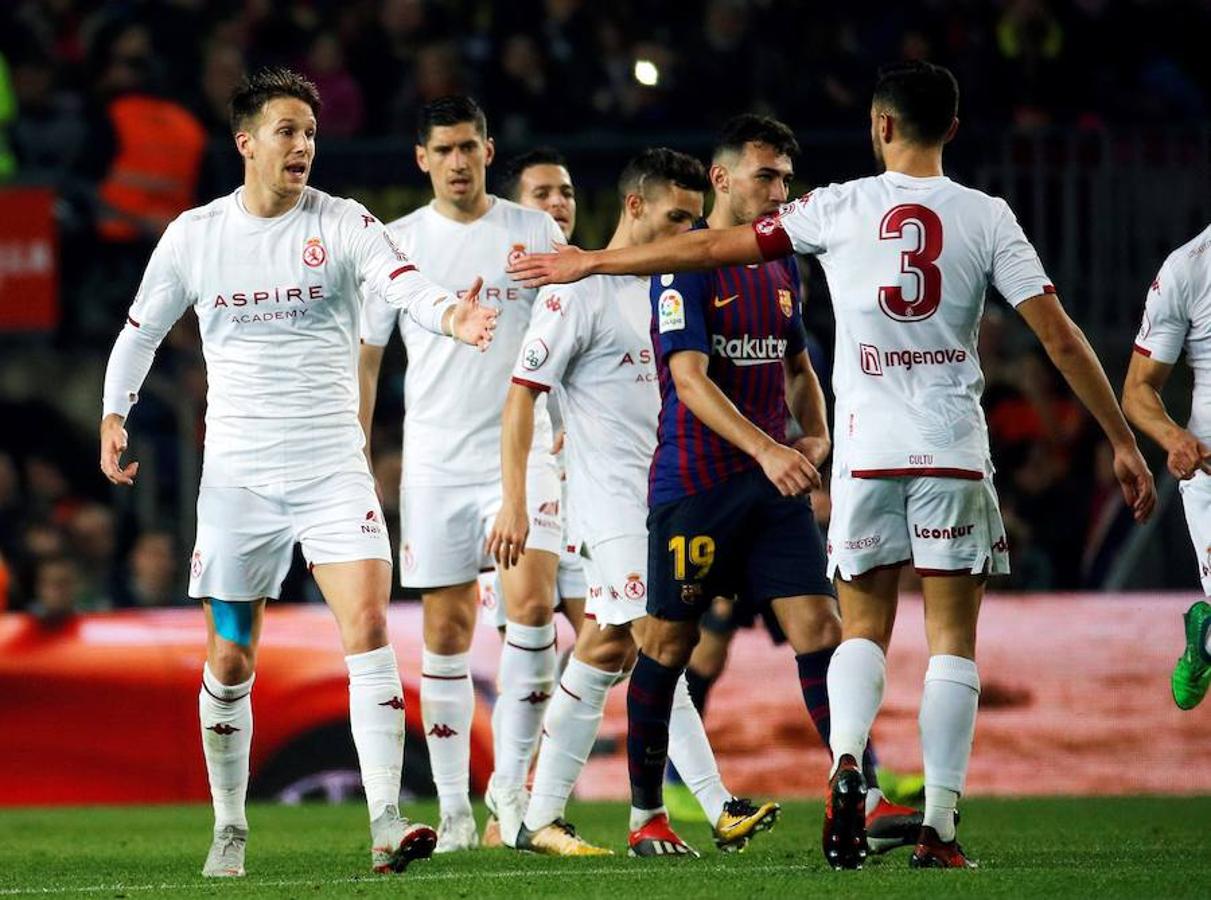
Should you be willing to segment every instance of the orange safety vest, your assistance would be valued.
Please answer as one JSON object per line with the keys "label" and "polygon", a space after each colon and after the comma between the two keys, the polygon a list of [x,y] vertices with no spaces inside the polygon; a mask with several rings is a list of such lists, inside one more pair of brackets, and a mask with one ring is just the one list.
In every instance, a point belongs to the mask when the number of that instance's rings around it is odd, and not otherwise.
{"label": "orange safety vest", "polygon": [[101,236],[112,241],[131,241],[151,235],[158,236],[176,216],[193,205],[206,142],[205,130],[193,115],[177,103],[150,96],[133,94],[120,97],[110,103],[108,113],[116,134],[117,154],[99,192],[103,203],[97,226]]}

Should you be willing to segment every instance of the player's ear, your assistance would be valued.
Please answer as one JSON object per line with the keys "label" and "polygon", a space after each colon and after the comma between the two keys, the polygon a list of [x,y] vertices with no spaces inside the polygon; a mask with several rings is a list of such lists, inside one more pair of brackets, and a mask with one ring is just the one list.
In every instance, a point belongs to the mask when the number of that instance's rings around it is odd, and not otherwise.
{"label": "player's ear", "polygon": [[252,140],[251,134],[245,130],[241,130],[234,135],[234,139],[237,150],[244,159],[249,160],[253,159]]}
{"label": "player's ear", "polygon": [[430,171],[425,147],[418,143],[415,147],[415,157],[418,168],[426,174]]}
{"label": "player's ear", "polygon": [[644,201],[642,196],[636,193],[628,193],[625,198],[624,203],[624,207],[629,217],[633,219],[638,219],[643,215]]}
{"label": "player's ear", "polygon": [[730,184],[730,174],[728,170],[725,166],[718,164],[712,164],[708,172],[708,176],[713,190],[719,194],[725,194],[729,192]]}
{"label": "player's ear", "polygon": [[878,128],[880,138],[883,143],[890,143],[896,138],[896,125],[894,117],[885,112],[879,113]]}
{"label": "player's ear", "polygon": [[495,146],[494,139],[490,137],[485,139],[485,165],[490,166],[494,160],[495,154]]}
{"label": "player's ear", "polygon": [[949,143],[955,136],[959,127],[959,121],[958,117],[955,117],[943,138],[942,144]]}

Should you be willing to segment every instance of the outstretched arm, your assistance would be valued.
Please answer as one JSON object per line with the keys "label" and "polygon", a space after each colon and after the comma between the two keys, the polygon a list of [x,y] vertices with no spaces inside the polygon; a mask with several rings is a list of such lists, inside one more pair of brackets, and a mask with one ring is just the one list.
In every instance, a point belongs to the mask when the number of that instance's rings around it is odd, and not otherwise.
{"label": "outstretched arm", "polygon": [[552,253],[527,255],[508,269],[514,279],[531,288],[554,283],[570,283],[595,274],[617,274],[650,275],[762,262],[763,256],[753,224],[720,229],[699,229],[639,246],[608,250],[584,251],[574,247],[561,247]]}
{"label": "outstretched arm", "polygon": [[1024,300],[1016,309],[1041,341],[1048,355],[1079,399],[1094,417],[1112,445],[1115,457],[1114,469],[1125,499],[1139,522],[1151,515],[1156,499],[1153,478],[1139,451],[1135,438],[1119,406],[1103,369],[1082,331],[1067,314],[1054,293],[1046,293]]}
{"label": "outstretched arm", "polygon": [[501,466],[502,488],[502,504],[487,541],[486,551],[505,569],[517,564],[524,549],[529,527],[529,518],[526,494],[526,475],[530,450],[533,441],[534,409],[540,389],[514,381],[509,388],[502,416]]}

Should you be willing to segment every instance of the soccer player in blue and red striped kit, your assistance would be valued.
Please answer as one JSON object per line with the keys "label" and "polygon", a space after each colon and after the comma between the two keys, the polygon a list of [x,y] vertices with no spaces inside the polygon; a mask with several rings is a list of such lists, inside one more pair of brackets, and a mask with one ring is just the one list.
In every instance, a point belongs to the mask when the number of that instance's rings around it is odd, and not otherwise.
{"label": "soccer player in blue and red striped kit", "polygon": [[[826,676],[829,660],[842,635],[834,590],[827,576],[823,542],[806,493],[821,483],[817,469],[831,452],[823,394],[806,352],[806,334],[801,317],[799,272],[793,258],[768,263],[652,277],[653,341],[657,353],[662,402],[657,448],[651,468],[649,498],[649,628],[628,692],[628,750],[632,788],[631,852],[642,856],[689,850],[670,828],[663,807],[662,780],[673,691],[698,638],[698,621],[714,596],[739,593],[759,605],[768,603],[795,651],[802,691],[811,717],[827,746],[829,722]],[[716,198],[709,225],[722,227],[751,221],[785,203],[798,146],[788,126],[767,117],[743,114],[728,122],[714,155],[711,176]],[[912,842],[922,821],[917,810],[890,805],[874,788],[869,795],[869,825],[879,850]],[[805,434],[792,447],[786,444],[787,405]]]}

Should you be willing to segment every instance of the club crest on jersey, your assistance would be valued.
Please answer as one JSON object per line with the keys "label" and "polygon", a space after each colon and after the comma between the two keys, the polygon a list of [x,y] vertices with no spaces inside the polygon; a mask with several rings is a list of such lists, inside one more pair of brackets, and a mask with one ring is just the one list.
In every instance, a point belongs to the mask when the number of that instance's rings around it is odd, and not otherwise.
{"label": "club crest on jersey", "polygon": [[624,587],[624,592],[627,599],[634,601],[641,600],[646,594],[646,588],[640,574],[636,573],[631,573],[626,576],[626,583]]}
{"label": "club crest on jersey", "polygon": [[522,357],[523,367],[529,371],[534,371],[540,368],[548,359],[549,351],[545,342],[540,339],[534,339],[524,347]]}
{"label": "club crest on jersey", "polygon": [[681,293],[675,289],[670,288],[662,292],[658,301],[658,321],[660,333],[684,329],[686,325],[684,302]]}
{"label": "club crest on jersey", "polygon": [[302,256],[303,262],[308,266],[312,268],[317,268],[323,265],[326,260],[326,251],[319,238],[312,238],[307,240]]}
{"label": "club crest on jersey", "polygon": [[527,255],[525,246],[522,244],[514,244],[507,255],[507,266],[511,267],[517,263]]}
{"label": "club crest on jersey", "polygon": [[780,227],[780,223],[776,217],[768,215],[756,220],[754,227],[758,234],[765,236],[770,235]]}
{"label": "club crest on jersey", "polygon": [[778,299],[779,307],[783,314],[788,318],[792,317],[793,311],[793,303],[792,292],[788,289],[778,289],[777,293]]}

